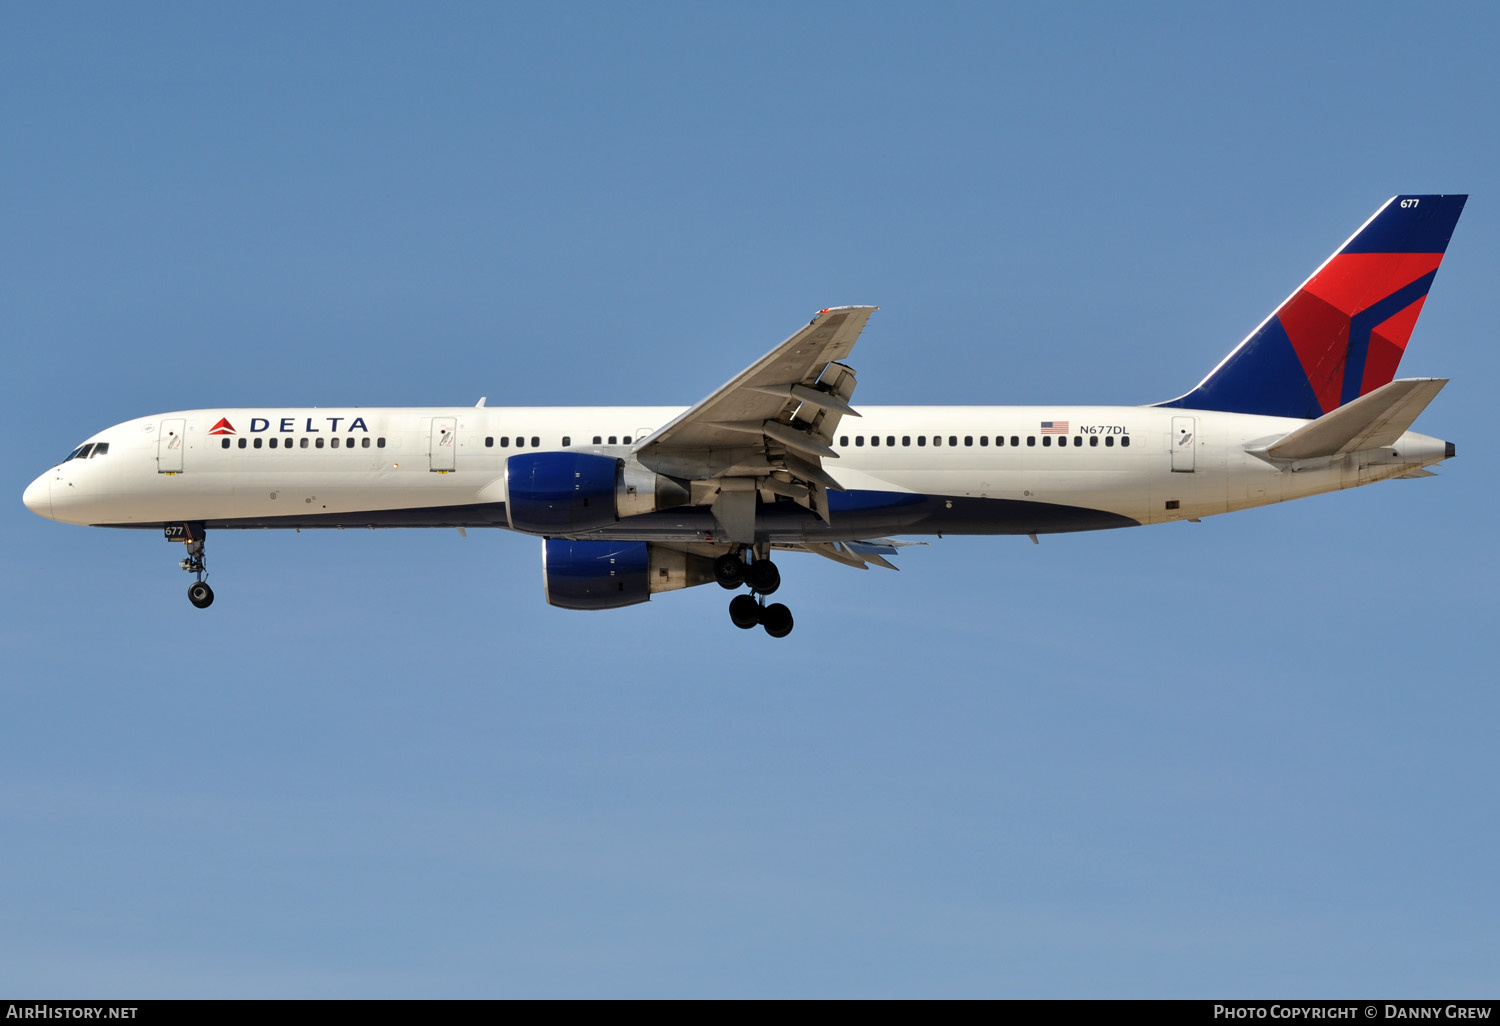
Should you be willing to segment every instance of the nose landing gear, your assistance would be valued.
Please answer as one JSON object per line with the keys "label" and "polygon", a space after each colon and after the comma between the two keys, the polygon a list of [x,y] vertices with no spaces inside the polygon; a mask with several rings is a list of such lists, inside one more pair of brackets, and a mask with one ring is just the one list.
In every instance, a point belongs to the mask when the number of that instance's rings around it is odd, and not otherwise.
{"label": "nose landing gear", "polygon": [[214,597],[213,589],[204,581],[206,570],[204,555],[204,541],[205,531],[201,524],[169,524],[164,526],[164,534],[168,541],[179,541],[186,544],[187,557],[179,562],[179,567],[184,571],[195,574],[197,579],[188,589],[188,597],[193,606],[202,609],[212,604]]}
{"label": "nose landing gear", "polygon": [[786,605],[780,603],[764,604],[764,597],[775,592],[779,588],[781,580],[778,568],[768,558],[762,557],[747,563],[741,553],[731,552],[720,556],[715,560],[714,569],[715,578],[722,587],[731,590],[747,584],[754,594],[741,594],[732,599],[729,606],[730,617],[735,626],[747,630],[760,624],[771,637],[780,638],[790,634],[794,624],[792,614]]}

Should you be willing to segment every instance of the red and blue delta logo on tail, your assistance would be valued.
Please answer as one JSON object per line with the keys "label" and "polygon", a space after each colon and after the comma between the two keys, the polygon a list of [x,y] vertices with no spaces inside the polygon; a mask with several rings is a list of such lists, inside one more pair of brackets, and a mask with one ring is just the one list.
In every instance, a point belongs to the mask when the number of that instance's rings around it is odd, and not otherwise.
{"label": "red and blue delta logo on tail", "polygon": [[1391,198],[1320,268],[1191,392],[1160,406],[1315,419],[1392,381],[1466,200],[1466,195],[1410,195]]}

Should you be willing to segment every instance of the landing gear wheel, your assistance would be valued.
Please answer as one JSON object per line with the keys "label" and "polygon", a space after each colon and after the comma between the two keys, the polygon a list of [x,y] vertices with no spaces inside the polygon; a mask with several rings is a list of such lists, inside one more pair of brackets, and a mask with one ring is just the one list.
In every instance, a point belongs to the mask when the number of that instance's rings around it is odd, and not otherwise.
{"label": "landing gear wheel", "polygon": [[761,612],[761,621],[766,631],[771,637],[778,638],[784,637],[791,633],[794,623],[791,612],[785,604],[776,603],[765,607]]}
{"label": "landing gear wheel", "polygon": [[741,586],[745,579],[746,565],[741,557],[736,553],[731,552],[721,555],[714,560],[713,568],[715,580],[725,589],[732,590]]}
{"label": "landing gear wheel", "polygon": [[768,595],[773,593],[779,588],[781,581],[779,571],[775,564],[767,559],[760,559],[747,565],[745,569],[745,582],[756,592],[762,595]]}
{"label": "landing gear wheel", "polygon": [[729,605],[730,616],[733,623],[739,628],[749,630],[761,622],[761,607],[751,595],[740,595],[732,599]]}
{"label": "landing gear wheel", "polygon": [[210,586],[204,582],[198,581],[189,586],[188,595],[190,602],[197,608],[206,608],[211,605],[214,599],[214,594]]}

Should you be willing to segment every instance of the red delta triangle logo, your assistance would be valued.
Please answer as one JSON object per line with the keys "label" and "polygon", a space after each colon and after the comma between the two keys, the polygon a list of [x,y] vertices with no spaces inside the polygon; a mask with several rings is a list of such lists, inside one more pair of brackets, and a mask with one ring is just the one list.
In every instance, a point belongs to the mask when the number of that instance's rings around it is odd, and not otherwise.
{"label": "red delta triangle logo", "polygon": [[211,436],[235,435],[237,432],[227,418],[222,418],[207,432]]}

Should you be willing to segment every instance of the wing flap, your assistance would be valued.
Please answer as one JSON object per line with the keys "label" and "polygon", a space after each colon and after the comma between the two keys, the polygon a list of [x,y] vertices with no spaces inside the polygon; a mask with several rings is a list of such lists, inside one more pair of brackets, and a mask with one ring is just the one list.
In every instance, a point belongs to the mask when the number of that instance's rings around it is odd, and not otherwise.
{"label": "wing flap", "polygon": [[808,552],[854,568],[865,569],[872,565],[898,571],[898,567],[884,557],[896,554],[898,548],[916,544],[925,545],[925,542],[901,542],[890,539],[876,539],[868,541],[786,543],[773,543],[772,549],[778,551]]}

